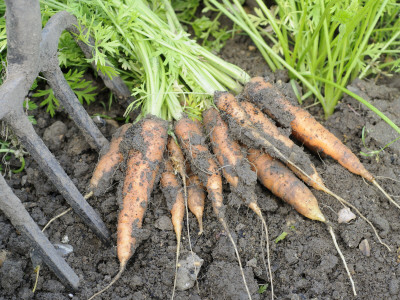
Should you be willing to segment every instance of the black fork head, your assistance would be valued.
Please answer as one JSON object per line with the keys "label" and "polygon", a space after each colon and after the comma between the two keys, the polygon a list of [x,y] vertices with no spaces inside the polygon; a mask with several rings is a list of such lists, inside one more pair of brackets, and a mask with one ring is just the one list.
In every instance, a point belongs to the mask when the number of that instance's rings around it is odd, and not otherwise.
{"label": "black fork head", "polygon": [[[37,134],[23,111],[23,102],[39,72],[42,72],[62,105],[80,129],[90,145],[98,151],[107,146],[108,142],[93,122],[81,105],[66,81],[58,65],[57,49],[59,37],[65,29],[75,33],[77,21],[75,17],[66,12],[60,12],[53,16],[42,31],[39,0],[6,0],[7,52],[7,58],[8,64],[6,78],[0,89],[0,118],[10,127],[21,143],[28,151],[73,209],[103,242],[108,243],[110,238],[108,230],[94,209],[90,206]],[[78,277],[68,265],[57,253],[54,248],[38,227],[0,174],[0,207],[16,228],[25,234],[31,244],[42,257],[47,264],[63,282],[73,288],[78,288]],[[111,79],[100,73],[106,85],[120,98],[131,99],[130,91],[119,77]],[[92,49],[91,44],[78,43],[87,57],[92,56]]]}

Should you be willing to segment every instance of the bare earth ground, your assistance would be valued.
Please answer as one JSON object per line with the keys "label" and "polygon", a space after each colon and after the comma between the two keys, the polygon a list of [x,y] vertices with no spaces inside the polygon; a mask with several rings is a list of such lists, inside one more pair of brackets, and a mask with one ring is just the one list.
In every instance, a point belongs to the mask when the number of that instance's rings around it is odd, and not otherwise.
{"label": "bare earth ground", "polygon": [[[271,243],[271,258],[277,299],[399,299],[400,261],[398,250],[400,246],[400,211],[390,204],[377,190],[330,159],[311,155],[312,159],[328,187],[358,207],[374,223],[383,239],[392,247],[392,253],[380,245],[369,226],[359,218],[349,224],[337,224],[337,213],[342,207],[333,198],[313,190],[325,215],[334,222],[339,244],[346,258],[356,284],[358,296],[353,298],[348,278],[328,232],[323,224],[305,219],[289,206],[273,196],[261,186],[257,186],[258,199],[267,220],[271,241],[286,231],[287,237],[278,243]],[[77,292],[68,291],[45,266],[41,271],[35,295],[31,292],[35,279],[28,246],[0,211],[0,256],[6,252],[7,257],[0,268],[0,299],[86,299],[110,281],[118,269],[115,246],[105,248],[74,213],[70,212],[53,223],[46,231],[51,242],[59,244],[63,242],[73,246],[73,252],[65,258],[81,279],[81,289]],[[172,292],[176,242],[164,197],[156,187],[144,221],[147,236],[128,265],[123,277],[109,290],[102,295],[102,299],[168,299]],[[175,299],[247,299],[232,247],[207,202],[204,220],[205,234],[197,236],[198,228],[194,216],[190,215],[190,234],[194,252],[204,260],[198,279],[199,295],[196,286],[186,291],[178,291]],[[38,121],[37,130],[80,190],[84,191],[98,158],[97,153],[89,148],[70,119],[62,111],[51,119],[43,110],[34,113]],[[358,155],[360,150],[367,151],[361,141],[361,130],[364,125],[369,131],[365,145],[371,149],[378,149],[397,136],[386,124],[356,101],[347,97],[337,108],[335,114],[324,124]],[[261,224],[250,210],[242,206],[227,208],[227,219],[236,239],[253,299],[270,299],[270,289],[258,294],[259,286],[269,283],[262,263],[261,236]],[[66,203],[32,160],[28,157],[25,172],[6,178],[39,226],[44,226],[50,219],[68,208]],[[400,183],[385,178],[400,179],[400,142],[398,141],[382,153],[379,158],[358,156],[369,171],[378,177],[384,188],[400,202]],[[353,90],[369,99],[396,123],[400,125],[400,85],[392,79],[385,85],[376,86],[373,82],[353,82]],[[268,75],[262,59],[254,52],[248,51],[248,42],[244,37],[229,42],[223,53],[224,58],[239,65],[253,75]],[[118,183],[123,173],[118,170],[114,184],[104,196],[89,200],[105,221],[111,232],[115,232],[118,208],[117,199]],[[363,239],[368,239],[371,255],[366,257],[358,247]],[[287,77],[283,72],[276,76],[283,89],[288,91],[286,83]],[[108,124],[101,129],[109,139],[116,128]],[[322,114],[318,105],[308,109],[320,120]],[[186,233],[181,257],[186,255],[189,247]],[[88,107],[89,113],[102,112],[101,105]],[[123,113],[119,111],[103,112],[113,117]],[[226,202],[230,191],[226,185]],[[117,236],[113,233],[113,246]]]}

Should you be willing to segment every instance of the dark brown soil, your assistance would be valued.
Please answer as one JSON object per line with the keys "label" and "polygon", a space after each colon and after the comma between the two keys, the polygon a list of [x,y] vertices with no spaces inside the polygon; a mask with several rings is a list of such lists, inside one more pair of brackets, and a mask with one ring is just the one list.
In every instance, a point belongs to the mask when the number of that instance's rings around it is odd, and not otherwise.
{"label": "dark brown soil", "polygon": [[[399,299],[400,261],[398,250],[400,246],[400,211],[390,204],[376,189],[331,160],[309,155],[329,188],[354,204],[372,221],[385,241],[392,247],[392,253],[379,244],[369,226],[359,218],[349,224],[336,224],[337,213],[342,207],[333,198],[313,190],[325,215],[334,223],[338,241],[355,280],[358,296],[353,298],[348,278],[324,224],[306,219],[257,184],[256,191],[259,203],[267,220],[271,241],[286,231],[287,237],[278,243],[271,242],[271,258],[277,299]],[[8,254],[0,269],[0,299],[86,299],[110,281],[118,269],[115,246],[105,247],[74,213],[70,212],[57,220],[45,231],[51,242],[60,244],[64,242],[72,246],[74,251],[65,258],[81,279],[81,288],[78,292],[67,291],[46,266],[41,269],[36,293],[32,293],[35,277],[27,243],[14,229],[4,215],[0,212],[0,262],[3,254]],[[169,213],[166,202],[160,190],[156,188],[148,208],[144,222],[144,238],[121,279],[98,299],[167,299],[171,296],[174,274],[176,239],[170,223],[166,222]],[[356,101],[345,97],[325,125],[359,156],[366,168],[377,177],[389,194],[400,200],[400,183],[390,179],[400,180],[400,141],[396,142],[379,155],[379,159],[359,155],[360,150],[378,149],[396,137],[392,130],[376,116]],[[198,277],[199,295],[196,286],[186,291],[178,291],[175,299],[247,299],[233,249],[220,224],[212,212],[211,205],[207,202],[204,219],[204,235],[197,236],[198,227],[194,216],[190,214],[189,221],[193,251],[204,261]],[[34,113],[38,121],[37,130],[79,189],[84,193],[98,157],[97,153],[89,148],[77,129],[63,112],[51,119],[42,109]],[[256,299],[270,299],[270,289],[259,295],[259,287],[269,283],[262,263],[261,236],[261,224],[252,211],[242,205],[239,209],[228,205],[226,215],[238,245],[250,290]],[[6,178],[38,225],[43,226],[56,215],[67,209],[68,205],[31,159],[27,158],[26,171]],[[400,125],[400,86],[377,86],[372,82],[354,82],[352,89],[366,97],[396,123]],[[264,75],[268,73],[259,55],[248,50],[248,39],[240,38],[229,43],[222,54],[225,58],[249,71],[253,75]],[[118,169],[115,182],[104,195],[88,201],[98,211],[112,232],[116,231],[118,182],[122,179],[122,172]],[[272,77],[289,93],[285,71]],[[366,257],[359,248],[360,242],[368,239],[372,254]],[[101,129],[108,139],[117,128],[108,124]],[[318,105],[308,110],[321,121],[322,113]],[[189,249],[188,238],[184,233],[182,258]],[[360,137],[363,125],[368,129],[365,147]],[[92,106],[87,109],[91,114],[101,111],[101,107]],[[122,114],[122,110],[103,113],[113,116]],[[224,192],[229,195],[227,184]],[[113,240],[115,245],[116,237],[114,232]]]}

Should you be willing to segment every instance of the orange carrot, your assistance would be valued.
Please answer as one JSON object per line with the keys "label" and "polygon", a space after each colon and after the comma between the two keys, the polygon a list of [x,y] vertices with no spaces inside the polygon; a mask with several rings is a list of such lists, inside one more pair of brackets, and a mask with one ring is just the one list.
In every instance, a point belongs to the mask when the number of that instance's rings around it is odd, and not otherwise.
{"label": "orange carrot", "polygon": [[235,250],[242,276],[248,296],[251,298],[251,295],[247,285],[242,266],[239,253],[236,245],[231,234],[225,219],[225,212],[226,208],[223,201],[222,179],[217,165],[205,144],[205,138],[202,132],[201,124],[196,120],[191,120],[186,117],[182,117],[175,125],[175,133],[178,138],[179,143],[186,153],[186,157],[190,159],[192,169],[198,176],[207,189],[208,197],[211,201],[214,212],[225,230]]}
{"label": "orange carrot", "polygon": [[204,208],[204,201],[206,196],[204,190],[204,188],[198,176],[194,174],[189,175],[187,191],[188,193],[188,206],[190,210],[195,216],[198,222],[199,226],[199,235],[203,234],[203,225],[202,220]]}
{"label": "orange carrot", "polygon": [[214,101],[219,109],[223,112],[223,116],[226,120],[228,122],[230,131],[234,136],[234,138],[240,141],[247,146],[251,148],[261,148],[275,158],[282,159],[285,163],[290,164],[306,176],[310,177],[315,173],[313,166],[303,152],[288,147],[278,139],[256,127],[250,120],[248,115],[233,95],[226,92],[216,92],[214,96]]}
{"label": "orange carrot", "polygon": [[[184,192],[185,196],[185,201],[190,208],[194,201],[189,201],[188,196],[188,191],[186,179],[187,176],[186,171],[187,166],[186,165],[184,156],[180,147],[174,139],[170,136],[168,140],[167,147],[169,155],[169,159],[172,164],[174,172],[179,174],[183,183]],[[201,211],[200,219],[199,224],[201,224],[201,220],[204,207],[204,196],[203,199],[203,207]],[[202,225],[201,226],[199,235],[202,231]]]}
{"label": "orange carrot", "polygon": [[123,195],[122,207],[119,213],[117,231],[117,253],[120,264],[120,268],[118,273],[106,288],[95,294],[89,299],[92,299],[106,290],[116,282],[121,276],[126,267],[128,261],[135,252],[140,234],[144,216],[153,188],[159,169],[159,165],[162,159],[167,140],[167,123],[164,121],[153,116],[147,116],[134,126],[130,134],[130,141],[132,144],[132,149],[128,152],[126,173],[123,188],[122,197]]}
{"label": "orange carrot", "polygon": [[[274,123],[260,110],[251,103],[243,100],[240,104],[247,114],[250,120],[254,125],[265,133],[269,133],[269,135],[273,136],[287,147],[294,153],[299,153],[303,151],[289,138],[281,133]],[[304,157],[307,161],[311,168],[313,172],[307,177],[296,168],[289,164],[286,165],[301,179],[306,183],[316,189],[324,191],[327,190],[325,186],[315,167],[303,152]]]}
{"label": "orange carrot", "polygon": [[347,147],[334,135],[330,132],[305,110],[293,104],[275,87],[261,77],[254,77],[247,85],[244,92],[245,97],[256,104],[259,108],[263,110],[276,120],[281,119],[284,115],[284,122],[280,123],[284,126],[290,126],[294,137],[300,141],[309,148],[315,151],[324,153],[336,160],[344,167],[351,172],[361,176],[375,185],[394,205],[400,209],[400,205],[389,196],[377,182],[372,174],[368,172],[354,153]]}
{"label": "orange carrot", "polygon": [[177,274],[179,255],[180,251],[181,239],[183,224],[183,220],[185,212],[185,203],[184,196],[182,190],[182,186],[174,172],[174,168],[172,164],[170,159],[168,159],[165,164],[165,169],[161,177],[160,184],[161,182],[162,191],[167,201],[167,205],[170,210],[171,214],[172,222],[176,236],[177,240],[176,260],[175,267],[175,277],[173,290],[172,299],[174,298],[175,290],[177,279]]}
{"label": "orange carrot", "polygon": [[328,229],[336,249],[342,261],[352,286],[353,293],[356,297],[355,285],[345,259],[337,243],[333,229],[319,208],[317,200],[308,188],[280,162],[274,159],[269,155],[258,150],[254,149],[249,149],[249,153],[248,157],[249,161],[253,163],[253,168],[256,170],[258,178],[262,183],[266,187],[274,194],[295,208],[299,213],[308,218],[313,220],[317,220],[327,224]]}
{"label": "orange carrot", "polygon": [[182,190],[182,186],[178,179],[174,173],[174,169],[170,160],[165,162],[165,169],[161,177],[160,181],[163,193],[167,201],[167,205],[171,212],[172,222],[177,239],[178,243],[178,249],[180,244],[183,224],[183,219],[185,210],[184,203],[184,196]]}
{"label": "orange carrot", "polygon": [[[256,177],[254,173],[250,171],[250,166],[246,162],[242,154],[239,144],[230,139],[227,126],[224,122],[215,108],[211,108],[203,112],[203,121],[210,139],[213,151],[222,169],[222,173],[228,182],[235,190],[235,192],[241,196],[247,190],[253,191],[256,181]],[[243,174],[246,170],[243,169],[248,169],[247,174]],[[250,186],[246,190],[246,185]]]}
{"label": "orange carrot", "polygon": [[108,187],[114,173],[119,164],[123,162],[123,156],[120,150],[119,146],[125,135],[126,131],[130,128],[131,124],[126,124],[121,126],[113,136],[109,147],[106,151],[101,157],[94,171],[88,187],[88,194],[84,197],[88,198],[93,194],[98,196],[105,192]]}
{"label": "orange carrot", "polygon": [[210,138],[213,151],[222,169],[222,173],[234,192],[239,195],[242,199],[257,215],[261,220],[266,231],[267,239],[267,247],[268,269],[271,285],[271,297],[274,298],[273,282],[269,256],[269,248],[268,229],[260,208],[257,203],[257,198],[255,194],[256,174],[251,171],[250,165],[243,155],[239,144],[231,139],[229,135],[227,126],[215,108],[210,108],[203,112],[203,121]]}
{"label": "orange carrot", "polygon": [[[259,108],[264,109],[267,101],[269,103],[274,102],[274,110],[269,104],[268,114],[275,119],[280,117],[284,112],[291,119],[289,124],[282,124],[284,127],[290,125],[293,135],[300,141],[309,148],[323,153],[333,158],[350,171],[365,178],[367,180],[371,182],[375,179],[365,168],[354,154],[335,136],[324,127],[312,116],[305,110],[293,104],[270,83],[266,81],[261,77],[255,77],[249,83],[246,88],[245,94],[248,99],[253,101]],[[262,95],[275,96],[267,100]]]}
{"label": "orange carrot", "polygon": [[317,200],[308,188],[288,169],[280,162],[278,160],[274,160],[271,156],[256,149],[249,149],[248,159],[253,165],[253,169],[257,172],[257,176],[264,186],[270,190],[275,195],[291,205],[301,214],[310,219],[320,221],[325,223],[326,219],[319,208]]}
{"label": "orange carrot", "polygon": [[209,152],[205,142],[200,123],[197,121],[193,121],[188,118],[182,118],[175,124],[175,133],[180,140],[180,144],[185,151],[188,158],[190,158],[192,170],[197,174],[204,185],[205,185],[215,213],[219,219],[224,218],[225,210],[225,206],[223,203],[222,184],[222,180],[216,163]]}
{"label": "orange carrot", "polygon": [[[314,172],[308,176],[306,176],[296,168],[290,164],[286,164],[288,168],[307,184],[318,190],[320,190],[332,196],[345,206],[349,206],[364,220],[370,225],[374,232],[379,242],[383,245],[390,251],[391,251],[390,247],[382,241],[376,229],[370,221],[353,205],[341,197],[334,193],[324,185],[322,179],[317,172],[314,166],[310,161],[311,166]],[[278,129],[272,122],[264,113],[251,103],[246,101],[240,103],[241,105],[248,115],[250,120],[261,130],[265,132],[269,132],[288,147],[298,147],[289,138],[284,135],[280,133]]]}
{"label": "orange carrot", "polygon": [[184,182],[186,177],[185,167],[186,169],[185,163],[185,159],[181,149],[175,140],[174,140],[170,135],[168,139],[167,148],[169,153],[169,157],[173,166],[174,170],[179,173],[179,174]]}

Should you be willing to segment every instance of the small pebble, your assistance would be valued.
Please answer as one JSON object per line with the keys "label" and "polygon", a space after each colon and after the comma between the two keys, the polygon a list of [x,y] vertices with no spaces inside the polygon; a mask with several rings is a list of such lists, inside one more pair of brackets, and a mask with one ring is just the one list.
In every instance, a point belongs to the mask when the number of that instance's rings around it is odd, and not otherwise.
{"label": "small pebble", "polygon": [[342,208],[338,213],[338,222],[339,224],[344,223],[348,223],[353,220],[356,219],[356,215],[349,209],[351,208],[346,207],[344,208]]}
{"label": "small pebble", "polygon": [[249,47],[248,45],[248,50],[252,52],[256,50],[256,47],[252,45],[250,45]]}
{"label": "small pebble", "polygon": [[176,289],[180,291],[189,289],[194,286],[196,280],[199,272],[204,260],[195,254],[188,253],[186,258],[179,260],[178,265],[177,277],[176,282]]}
{"label": "small pebble", "polygon": [[61,242],[64,244],[67,244],[69,242],[69,238],[68,235],[66,235],[62,238]]}
{"label": "small pebble", "polygon": [[68,244],[53,244],[54,247],[61,256],[66,256],[73,252],[73,246],[72,246]]}
{"label": "small pebble", "polygon": [[64,123],[60,121],[57,121],[45,129],[43,136],[43,139],[48,146],[50,146],[51,150],[58,150],[60,147],[62,142],[63,142],[65,135],[67,131],[67,127]]}
{"label": "small pebble", "polygon": [[106,121],[104,119],[97,115],[98,116],[93,117],[93,121],[94,123],[99,125],[104,126],[106,125]]}
{"label": "small pebble", "polygon": [[369,243],[367,239],[363,239],[359,245],[359,248],[364,255],[368,257],[370,256],[370,247]]}
{"label": "small pebble", "polygon": [[240,223],[236,226],[235,230],[238,231],[236,232],[243,230],[246,226],[244,224]]}
{"label": "small pebble", "polygon": [[25,176],[22,176],[21,181],[21,185],[24,186],[25,186],[25,185],[27,181],[28,176],[27,175],[23,175]]}
{"label": "small pebble", "polygon": [[168,216],[161,216],[160,218],[156,220],[155,225],[156,228],[162,230],[166,230],[170,231],[173,230],[173,226],[171,220]]}
{"label": "small pebble", "polygon": [[246,265],[247,267],[251,267],[256,268],[257,266],[257,260],[258,259],[254,258],[252,259],[248,261],[247,261]]}

